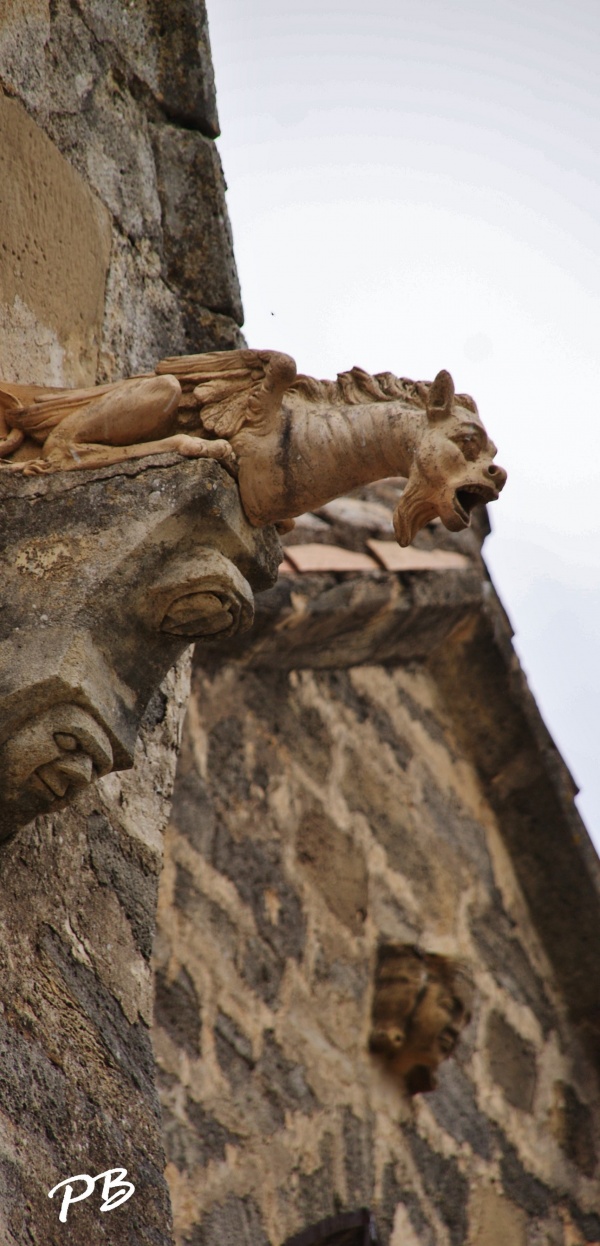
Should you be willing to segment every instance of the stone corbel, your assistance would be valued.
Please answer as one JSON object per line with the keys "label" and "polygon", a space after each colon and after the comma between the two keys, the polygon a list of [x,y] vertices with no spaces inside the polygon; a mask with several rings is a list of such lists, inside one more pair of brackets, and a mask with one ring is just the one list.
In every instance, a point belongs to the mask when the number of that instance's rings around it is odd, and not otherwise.
{"label": "stone corbel", "polygon": [[213,461],[183,459],[171,453],[91,470],[31,477],[9,472],[0,476],[2,587],[0,606],[0,840],[39,814],[62,809],[85,786],[107,772],[131,767],[140,722],[150,696],[192,639],[213,647],[252,625],[254,592],[274,584],[281,551],[275,529],[251,527],[243,513],[235,480]]}

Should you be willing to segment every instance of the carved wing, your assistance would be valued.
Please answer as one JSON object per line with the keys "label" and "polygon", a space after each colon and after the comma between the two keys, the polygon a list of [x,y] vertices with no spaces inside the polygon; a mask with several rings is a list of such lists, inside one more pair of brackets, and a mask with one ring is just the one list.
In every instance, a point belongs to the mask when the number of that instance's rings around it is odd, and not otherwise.
{"label": "carved wing", "polygon": [[184,392],[192,391],[200,407],[203,428],[231,441],[246,426],[250,426],[255,434],[267,434],[278,426],[283,394],[293,384],[296,374],[296,365],[292,358],[282,353],[247,349],[169,358],[161,361],[155,369],[156,373],[174,375],[179,381]]}

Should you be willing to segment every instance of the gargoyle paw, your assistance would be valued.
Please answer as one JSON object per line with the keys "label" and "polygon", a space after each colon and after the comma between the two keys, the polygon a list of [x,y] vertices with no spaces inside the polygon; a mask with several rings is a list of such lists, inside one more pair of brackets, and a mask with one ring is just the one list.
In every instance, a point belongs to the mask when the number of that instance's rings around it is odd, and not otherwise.
{"label": "gargoyle paw", "polygon": [[211,458],[217,460],[228,470],[236,475],[237,461],[235,453],[230,443],[224,439],[216,439],[212,440],[194,437],[186,434],[178,434],[175,439],[177,451],[185,457],[196,458]]}

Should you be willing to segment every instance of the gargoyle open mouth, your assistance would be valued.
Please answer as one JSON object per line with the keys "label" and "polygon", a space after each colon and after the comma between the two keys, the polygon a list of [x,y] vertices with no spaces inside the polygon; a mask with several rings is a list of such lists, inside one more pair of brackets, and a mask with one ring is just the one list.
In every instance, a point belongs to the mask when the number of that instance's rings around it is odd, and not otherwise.
{"label": "gargoyle open mouth", "polygon": [[471,512],[475,506],[488,503],[497,499],[498,491],[492,486],[469,484],[461,487],[455,491],[453,502],[453,508],[466,527],[469,525]]}

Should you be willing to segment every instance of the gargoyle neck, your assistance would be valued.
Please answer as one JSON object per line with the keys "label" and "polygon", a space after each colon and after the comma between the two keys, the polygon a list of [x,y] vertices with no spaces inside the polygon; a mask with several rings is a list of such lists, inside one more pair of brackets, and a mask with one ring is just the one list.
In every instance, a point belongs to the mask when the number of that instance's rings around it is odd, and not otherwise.
{"label": "gargoyle neck", "polygon": [[[239,483],[244,507],[252,523],[263,524],[297,516],[357,487],[393,475],[408,476],[413,462],[422,414],[414,405],[403,400],[327,407],[320,410],[293,403],[283,405],[281,424],[276,434],[277,445],[270,438],[257,438],[247,427],[236,440],[235,448],[240,462]],[[259,458],[265,459],[265,472],[260,471]]]}

